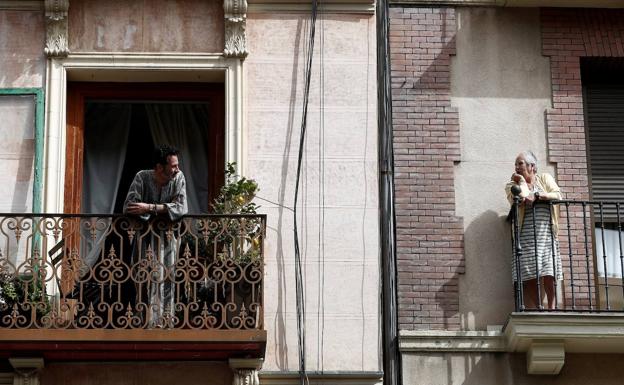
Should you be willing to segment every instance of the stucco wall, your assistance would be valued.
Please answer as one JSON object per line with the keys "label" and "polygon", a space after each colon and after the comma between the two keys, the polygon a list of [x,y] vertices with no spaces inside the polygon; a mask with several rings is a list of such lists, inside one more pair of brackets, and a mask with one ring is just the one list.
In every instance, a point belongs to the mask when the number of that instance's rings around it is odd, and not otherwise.
{"label": "stucco wall", "polygon": [[[28,212],[32,210],[35,105],[33,97],[0,96],[0,160],[6,167],[0,178],[0,212]],[[45,59],[43,51],[45,35],[43,13],[30,11],[14,11],[0,10],[0,88],[39,88],[43,86],[45,74]]]}
{"label": "stucco wall", "polygon": [[504,221],[509,209],[504,193],[504,186],[514,171],[514,161],[517,154],[526,149],[532,149],[538,158],[538,169],[554,173],[546,161],[546,142],[545,111],[551,104],[549,60],[541,55],[540,21],[539,9],[511,9],[457,8],[457,54],[453,61],[451,74],[452,103],[459,110],[461,153],[461,162],[456,166],[455,183],[458,215],[464,217],[466,273],[460,280],[460,314],[463,329],[485,329],[486,325],[502,325],[513,306],[513,288],[511,274],[510,226]]}
{"label": "stucco wall", "polygon": [[69,44],[71,52],[92,51],[134,52],[174,52],[217,53],[222,52],[224,42],[223,23],[223,2],[218,0],[183,0],[169,1],[165,0],[139,1],[110,0],[106,1],[84,0],[70,2],[68,22],[69,26]]}
{"label": "stucco wall", "polygon": [[[318,21],[308,115],[308,124],[299,193],[299,234],[304,273],[306,297],[307,370],[379,371],[379,273],[375,40],[375,17],[370,15],[340,15],[322,14]],[[268,217],[268,238],[266,242],[265,312],[264,317],[269,339],[264,370],[298,370],[293,241],[293,200],[301,118],[305,60],[309,14],[248,14],[247,30],[250,54],[245,62],[246,86],[246,174],[258,180],[260,187],[259,197],[276,203],[258,200]]]}
{"label": "stucco wall", "polygon": [[515,354],[499,353],[493,354],[461,353],[450,353],[446,354],[421,354],[415,355],[407,354],[403,355],[403,384],[418,385],[533,385],[540,385],[544,384],[555,385],[563,384],[568,385],[594,384],[609,385],[621,384],[624,373],[624,367],[619,363],[624,358],[622,354],[614,355],[566,354],[564,367],[558,376],[548,376],[528,375],[526,368],[526,359],[524,354]]}

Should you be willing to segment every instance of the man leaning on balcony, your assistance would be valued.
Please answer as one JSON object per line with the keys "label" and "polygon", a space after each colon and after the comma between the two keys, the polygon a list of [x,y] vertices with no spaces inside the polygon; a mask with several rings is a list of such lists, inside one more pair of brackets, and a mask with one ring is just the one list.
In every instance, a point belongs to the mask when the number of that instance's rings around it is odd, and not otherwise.
{"label": "man leaning on balcony", "polygon": [[[160,217],[173,221],[179,219],[188,212],[185,177],[180,169],[178,160],[179,154],[178,150],[168,145],[155,147],[153,159],[154,168],[150,170],[141,170],[136,174],[128,192],[124,205],[124,214],[136,215],[146,221]],[[161,233],[160,226],[154,226],[152,221],[152,227],[148,226],[149,231],[138,236],[139,255],[149,260],[146,269],[148,279],[145,285],[148,303],[142,300],[143,288],[137,288],[137,308],[144,306],[148,312],[148,327],[167,326],[169,317],[172,317],[174,310],[174,289],[172,280],[168,276],[167,272],[175,263],[177,250],[175,237],[168,237]]]}

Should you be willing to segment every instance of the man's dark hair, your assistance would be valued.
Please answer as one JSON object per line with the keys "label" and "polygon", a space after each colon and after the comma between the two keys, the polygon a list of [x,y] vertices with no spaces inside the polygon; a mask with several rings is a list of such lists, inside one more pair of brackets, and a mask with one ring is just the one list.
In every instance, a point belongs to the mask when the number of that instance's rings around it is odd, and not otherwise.
{"label": "man's dark hair", "polygon": [[154,148],[153,159],[153,164],[155,165],[160,164],[164,166],[168,164],[168,156],[179,156],[179,151],[175,148],[171,146],[167,145],[161,145]]}

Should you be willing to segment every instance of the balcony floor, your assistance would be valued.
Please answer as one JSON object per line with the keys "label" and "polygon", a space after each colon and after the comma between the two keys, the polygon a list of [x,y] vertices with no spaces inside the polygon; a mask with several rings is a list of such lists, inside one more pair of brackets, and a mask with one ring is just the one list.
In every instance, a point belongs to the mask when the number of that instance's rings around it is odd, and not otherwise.
{"label": "balcony floor", "polygon": [[0,329],[0,358],[19,357],[41,357],[48,361],[81,361],[104,360],[110,361],[127,360],[147,361],[154,360],[224,360],[230,358],[263,358],[266,344],[266,330],[176,330],[160,329],[152,330],[78,329],[48,330],[26,329],[21,330],[11,329]]}

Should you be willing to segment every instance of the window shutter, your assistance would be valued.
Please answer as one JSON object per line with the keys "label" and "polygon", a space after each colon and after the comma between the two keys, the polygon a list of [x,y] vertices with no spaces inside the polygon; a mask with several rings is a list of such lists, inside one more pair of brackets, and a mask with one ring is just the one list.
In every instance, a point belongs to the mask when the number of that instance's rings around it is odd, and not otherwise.
{"label": "window shutter", "polygon": [[[620,220],[624,220],[624,86],[620,84],[588,84],[585,88],[586,113],[588,129],[589,158],[590,162],[592,199],[598,201],[619,201],[623,202],[620,208]],[[603,213],[605,220],[612,221],[617,219],[615,205],[608,205],[604,207]],[[599,212],[596,208],[595,219],[600,220]]]}

